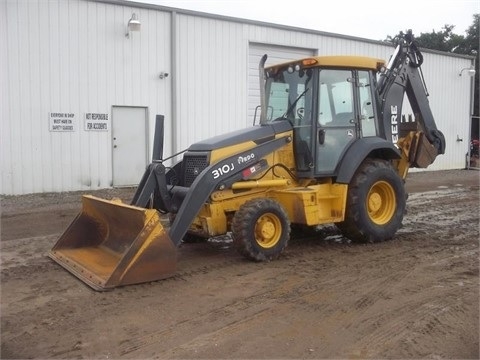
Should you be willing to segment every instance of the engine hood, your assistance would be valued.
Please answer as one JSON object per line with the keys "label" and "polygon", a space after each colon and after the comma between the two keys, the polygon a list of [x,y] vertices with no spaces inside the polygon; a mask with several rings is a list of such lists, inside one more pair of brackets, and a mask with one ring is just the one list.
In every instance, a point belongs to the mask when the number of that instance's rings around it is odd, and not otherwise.
{"label": "engine hood", "polygon": [[281,133],[292,130],[291,124],[287,121],[277,121],[263,125],[259,125],[248,128],[235,131],[210,138],[193,144],[189,147],[188,151],[210,151],[242,143],[249,141],[253,141],[259,144],[273,139],[275,135]]}

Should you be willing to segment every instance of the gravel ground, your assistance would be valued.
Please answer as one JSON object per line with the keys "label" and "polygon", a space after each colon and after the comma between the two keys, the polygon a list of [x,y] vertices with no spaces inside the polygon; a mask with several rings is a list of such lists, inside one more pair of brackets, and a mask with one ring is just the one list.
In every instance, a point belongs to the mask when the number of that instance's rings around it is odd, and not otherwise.
{"label": "gravel ground", "polygon": [[[178,272],[170,279],[119,288],[110,292],[96,293],[45,256],[80,209],[80,192],[1,197],[1,358],[153,359],[296,358],[308,359],[337,358],[479,359],[479,171],[470,170],[411,173],[406,184],[409,195],[403,227],[392,240],[378,244],[356,245],[343,238],[333,226],[322,227],[314,237],[293,239],[283,256],[276,261],[265,263],[248,262],[236,253],[228,236],[197,244],[182,244],[178,250]],[[106,198],[119,197],[128,203],[135,189],[109,189],[89,193]]]}

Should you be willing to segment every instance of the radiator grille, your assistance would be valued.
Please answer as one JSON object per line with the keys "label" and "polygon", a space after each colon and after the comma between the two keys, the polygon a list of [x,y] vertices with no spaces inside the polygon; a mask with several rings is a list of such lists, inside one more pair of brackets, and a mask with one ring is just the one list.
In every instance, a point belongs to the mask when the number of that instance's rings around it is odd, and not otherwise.
{"label": "radiator grille", "polygon": [[184,186],[190,187],[196,178],[208,165],[208,159],[207,155],[188,155],[186,154],[183,159],[184,167]]}

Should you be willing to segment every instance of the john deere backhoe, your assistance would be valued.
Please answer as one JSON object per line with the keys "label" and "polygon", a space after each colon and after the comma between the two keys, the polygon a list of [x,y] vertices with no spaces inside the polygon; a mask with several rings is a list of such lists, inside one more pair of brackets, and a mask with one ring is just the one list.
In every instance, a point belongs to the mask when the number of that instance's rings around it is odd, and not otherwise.
{"label": "john deere backhoe", "polygon": [[[181,242],[197,238],[207,238],[231,232],[235,248],[248,258],[259,261],[276,259],[288,245],[291,225],[306,226],[335,223],[345,236],[355,242],[377,242],[392,238],[401,225],[406,201],[404,182],[410,167],[427,168],[445,149],[444,136],[437,128],[429,105],[420,66],[423,58],[410,31],[400,37],[395,51],[387,65],[383,60],[356,56],[327,56],[313,57],[264,68],[266,56],[260,61],[261,100],[259,125],[192,144],[183,155],[183,160],[167,170],[162,161],[163,135],[163,121],[158,121],[154,144],[154,159],[147,169],[130,205],[89,196],[83,196],[83,209],[51,250],[50,257],[96,290],[104,290],[124,285],[157,280],[173,275],[176,269],[176,249]],[[405,92],[414,113],[415,119],[402,118],[402,105]],[[160,213],[168,213],[171,223],[168,231],[160,224]]]}

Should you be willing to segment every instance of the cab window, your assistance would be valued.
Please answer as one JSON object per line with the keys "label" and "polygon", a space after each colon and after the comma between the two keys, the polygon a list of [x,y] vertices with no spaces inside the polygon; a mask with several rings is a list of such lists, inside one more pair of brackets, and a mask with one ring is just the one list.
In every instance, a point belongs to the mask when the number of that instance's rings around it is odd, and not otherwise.
{"label": "cab window", "polygon": [[359,71],[359,90],[361,118],[361,128],[363,137],[375,136],[377,135],[372,97],[372,89],[370,77],[369,72],[365,71]]}
{"label": "cab window", "polygon": [[354,118],[353,84],[351,71],[343,70],[327,70],[321,70],[319,79],[320,83],[319,90],[319,124],[322,126],[352,126]]}

